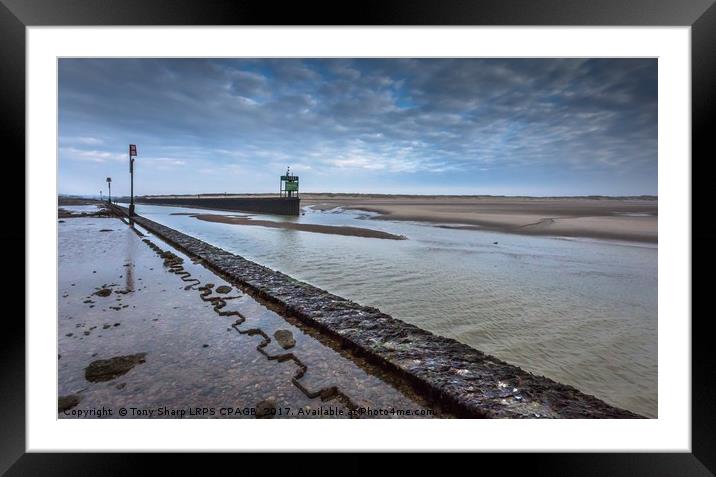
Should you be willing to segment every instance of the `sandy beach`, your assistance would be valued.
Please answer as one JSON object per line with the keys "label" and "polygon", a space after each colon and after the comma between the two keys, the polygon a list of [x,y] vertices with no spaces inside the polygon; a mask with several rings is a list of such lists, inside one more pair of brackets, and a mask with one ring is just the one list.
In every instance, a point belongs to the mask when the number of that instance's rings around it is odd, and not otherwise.
{"label": "sandy beach", "polygon": [[375,219],[429,222],[445,227],[484,229],[511,233],[608,239],[657,243],[658,239],[658,200],[645,198],[538,198],[459,196],[407,196],[328,194],[301,194],[302,205],[324,210],[340,207],[378,213]]}
{"label": "sandy beach", "polygon": [[172,215],[188,215],[203,221],[239,225],[259,226],[263,227],[319,233],[349,236],[397,240],[404,240],[406,237],[376,230],[364,228],[347,226],[331,226],[289,222],[280,222],[267,220],[253,219],[249,216],[241,215],[199,214],[190,214],[178,213]]}

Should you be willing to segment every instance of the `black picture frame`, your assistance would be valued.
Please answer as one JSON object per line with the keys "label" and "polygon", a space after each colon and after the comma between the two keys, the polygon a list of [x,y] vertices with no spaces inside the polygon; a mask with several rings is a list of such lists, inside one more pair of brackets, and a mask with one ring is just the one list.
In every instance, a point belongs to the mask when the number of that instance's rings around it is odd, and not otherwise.
{"label": "black picture frame", "polygon": [[[15,177],[25,177],[24,162],[11,159],[25,156],[25,28],[30,26],[179,25],[458,25],[691,26],[692,54],[692,159],[685,157],[683,166],[692,168],[692,217],[698,217],[698,209],[707,214],[708,198],[693,196],[697,183],[708,181],[708,174],[693,175],[694,166],[699,163],[699,171],[714,152],[707,153],[710,132],[707,126],[716,101],[716,7],[711,0],[470,0],[413,1],[375,0],[352,3],[310,3],[239,0],[0,0],[0,132],[5,153],[3,165],[15,169]],[[716,361],[710,351],[709,312],[692,316],[692,453],[596,454],[566,454],[480,455],[480,467],[487,471],[493,462],[511,472],[529,472],[533,475],[716,475],[716,388],[713,381]],[[137,461],[148,455],[94,454],[29,454],[25,453],[25,327],[18,313],[5,314],[0,340],[0,397],[2,416],[0,423],[0,471],[13,475],[88,475],[133,473],[150,468]],[[5,250],[28,250],[23,226],[25,211],[16,206],[7,212],[11,226],[3,228],[0,237]],[[692,252],[706,248],[716,236],[712,220],[704,219],[697,232],[692,230]],[[344,472],[361,473],[372,471],[376,461],[359,456],[340,457]],[[18,290],[20,264],[5,264],[16,272],[3,274],[4,290]],[[173,455],[163,463],[165,471],[174,466],[188,470],[186,456]],[[697,267],[711,271],[713,253],[701,253]],[[380,465],[382,470],[407,469],[406,459]],[[695,291],[708,285],[692,279],[692,302]],[[309,467],[335,466],[320,460],[312,460]],[[222,456],[211,456],[203,462],[224,463]],[[26,301],[36,293],[25,289]]]}

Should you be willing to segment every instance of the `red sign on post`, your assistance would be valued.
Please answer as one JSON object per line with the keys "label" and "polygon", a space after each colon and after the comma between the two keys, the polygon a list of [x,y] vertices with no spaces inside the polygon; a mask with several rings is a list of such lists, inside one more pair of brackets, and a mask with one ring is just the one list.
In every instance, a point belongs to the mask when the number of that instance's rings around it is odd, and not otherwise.
{"label": "red sign on post", "polygon": [[132,144],[131,144],[129,146],[129,155],[132,156],[137,156],[137,150],[136,145]]}

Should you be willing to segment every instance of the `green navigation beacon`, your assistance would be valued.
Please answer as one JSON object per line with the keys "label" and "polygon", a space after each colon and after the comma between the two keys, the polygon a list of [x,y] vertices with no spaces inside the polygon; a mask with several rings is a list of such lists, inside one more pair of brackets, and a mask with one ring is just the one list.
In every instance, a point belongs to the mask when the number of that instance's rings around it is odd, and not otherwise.
{"label": "green navigation beacon", "polygon": [[295,198],[299,197],[299,177],[291,174],[289,166],[285,175],[281,176],[280,183],[280,197]]}

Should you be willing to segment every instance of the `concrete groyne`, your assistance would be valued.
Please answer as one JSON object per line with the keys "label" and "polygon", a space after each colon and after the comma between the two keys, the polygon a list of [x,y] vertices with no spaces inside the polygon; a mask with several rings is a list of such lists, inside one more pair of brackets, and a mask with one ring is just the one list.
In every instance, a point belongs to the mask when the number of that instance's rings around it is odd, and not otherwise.
{"label": "concrete groyne", "polygon": [[204,208],[210,209],[221,210],[295,216],[300,215],[300,199],[296,197],[237,197],[197,196],[187,196],[183,197],[137,197],[136,203]]}
{"label": "concrete groyne", "polygon": [[[199,259],[206,265],[252,294],[276,306],[284,313],[334,338],[344,347],[410,383],[417,392],[462,417],[487,418],[642,418],[635,413],[614,407],[595,397],[581,392],[575,388],[529,372],[449,338],[439,336],[390,316],[373,307],[364,306],[308,284],[145,218],[137,216],[135,222],[192,257]],[[113,205],[115,213],[126,214],[126,209]]]}

